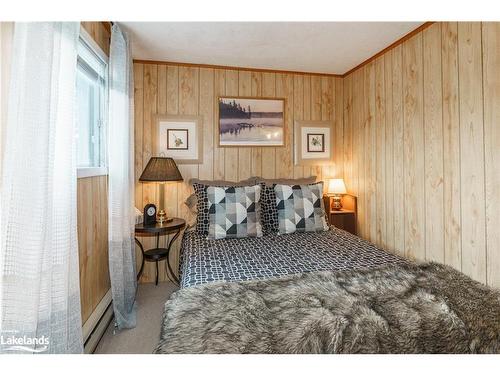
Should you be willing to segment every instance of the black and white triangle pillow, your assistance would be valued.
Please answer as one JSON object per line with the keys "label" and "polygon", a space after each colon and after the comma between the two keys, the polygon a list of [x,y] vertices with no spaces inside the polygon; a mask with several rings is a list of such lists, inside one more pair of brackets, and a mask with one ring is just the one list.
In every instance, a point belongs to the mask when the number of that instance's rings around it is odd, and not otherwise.
{"label": "black and white triangle pillow", "polygon": [[276,200],[278,215],[279,233],[284,234],[298,232],[315,232],[328,230],[323,201],[323,182],[310,185],[282,185],[278,184],[274,188],[276,195]]}
{"label": "black and white triangle pillow", "polygon": [[207,188],[207,194],[209,210],[209,219],[208,238],[213,239],[250,237],[262,237],[262,228],[260,220],[260,203],[261,185],[254,186],[232,187],[215,187],[211,186]]}

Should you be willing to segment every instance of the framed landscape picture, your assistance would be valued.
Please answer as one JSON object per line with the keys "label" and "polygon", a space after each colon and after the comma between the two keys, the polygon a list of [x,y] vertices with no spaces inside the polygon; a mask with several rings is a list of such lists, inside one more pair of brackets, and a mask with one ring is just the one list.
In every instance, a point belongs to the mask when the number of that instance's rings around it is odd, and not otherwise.
{"label": "framed landscape picture", "polygon": [[156,118],[156,124],[153,136],[155,143],[154,153],[159,156],[171,157],[175,160],[177,164],[198,164],[202,162],[202,119],[198,116],[186,116],[158,115]]}
{"label": "framed landscape picture", "polygon": [[271,146],[275,147],[284,146],[285,138],[285,115],[284,110],[285,106],[284,99],[272,98],[226,97],[218,97],[218,137],[220,146],[236,146],[240,147],[245,146],[254,147]]}
{"label": "framed landscape picture", "polygon": [[328,164],[332,161],[333,157],[333,134],[332,136],[333,123],[329,121],[299,121],[295,121],[294,134],[294,157],[295,165],[300,165],[304,166]]}

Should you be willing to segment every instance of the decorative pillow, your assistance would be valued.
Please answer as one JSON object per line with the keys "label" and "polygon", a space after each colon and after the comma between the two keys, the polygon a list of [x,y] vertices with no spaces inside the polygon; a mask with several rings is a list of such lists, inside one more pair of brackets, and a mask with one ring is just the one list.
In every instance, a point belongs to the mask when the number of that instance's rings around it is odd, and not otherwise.
{"label": "decorative pillow", "polygon": [[197,214],[197,198],[195,193],[192,193],[185,201],[184,203],[188,208],[191,213],[196,216]]}
{"label": "decorative pillow", "polygon": [[196,230],[197,234],[208,235],[209,222],[208,201],[206,189],[210,186],[222,187],[237,186],[252,186],[256,184],[255,179],[251,179],[243,180],[239,182],[221,181],[207,181],[195,179],[191,179],[189,182],[193,186],[196,197],[196,208],[190,207],[191,210],[196,210]]}
{"label": "decorative pillow", "polygon": [[207,187],[207,193],[209,208],[209,225],[208,238],[213,239],[250,237],[262,237],[262,229],[260,221],[260,198],[261,188],[258,184],[254,186],[236,187]]}
{"label": "decorative pillow", "polygon": [[307,177],[294,179],[287,179],[283,178],[279,179],[270,179],[258,177],[253,177],[256,181],[256,183],[264,183],[268,186],[273,186],[278,184],[287,185],[304,185],[314,183],[316,182],[316,176],[311,176]]}
{"label": "decorative pillow", "polygon": [[264,231],[269,232],[279,232],[278,217],[278,213],[276,205],[276,196],[274,188],[277,184],[288,185],[303,185],[315,183],[317,177],[315,176],[298,179],[264,179],[260,178],[256,181],[261,184],[262,189],[261,198],[261,218]]}
{"label": "decorative pillow", "polygon": [[278,223],[278,213],[276,203],[276,195],[274,190],[274,186],[268,186],[261,182],[261,221],[264,231],[269,232],[277,232],[279,228]]}
{"label": "decorative pillow", "polygon": [[325,231],[329,228],[325,219],[325,213],[323,201],[323,182],[310,185],[276,185],[274,189],[276,194],[276,200],[278,213],[279,233],[282,234],[298,232],[308,232]]}

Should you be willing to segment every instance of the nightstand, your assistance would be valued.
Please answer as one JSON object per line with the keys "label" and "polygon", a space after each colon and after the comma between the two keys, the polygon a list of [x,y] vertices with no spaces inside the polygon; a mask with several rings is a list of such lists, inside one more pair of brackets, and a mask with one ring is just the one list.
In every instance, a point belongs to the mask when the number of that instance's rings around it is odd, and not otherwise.
{"label": "nightstand", "polygon": [[341,209],[343,210],[330,210],[330,224],[338,228],[342,229],[355,235],[356,235],[356,212],[351,210]]}
{"label": "nightstand", "polygon": [[331,207],[331,200],[329,196],[324,198],[325,207],[330,225],[334,225],[335,227],[339,228],[356,235],[356,228],[357,216],[356,207],[357,209],[356,201],[356,197],[347,194],[342,197],[342,210],[333,210]]}
{"label": "nightstand", "polygon": [[[143,246],[136,236],[135,241],[140,248],[143,256],[140,270],[136,278],[139,279],[143,271],[145,261],[152,261],[156,263],[156,272],[155,285],[158,285],[158,280],[159,272],[158,265],[159,261],[165,259],[168,271],[167,276],[172,280],[179,284],[179,280],[175,275],[171,267],[169,256],[172,244],[180,234],[186,223],[185,220],[178,218],[174,218],[170,221],[151,225],[137,224],[135,227],[135,235],[152,235],[156,236],[156,247],[148,250],[144,250]],[[160,235],[166,235],[168,234],[174,234],[168,243],[166,248],[159,247],[159,239]]]}

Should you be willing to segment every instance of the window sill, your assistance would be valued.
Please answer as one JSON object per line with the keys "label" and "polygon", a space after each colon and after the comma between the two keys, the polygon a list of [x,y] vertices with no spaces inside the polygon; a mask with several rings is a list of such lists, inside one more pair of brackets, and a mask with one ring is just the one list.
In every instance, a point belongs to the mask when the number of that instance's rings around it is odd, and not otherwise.
{"label": "window sill", "polygon": [[106,167],[79,167],[81,168],[77,168],[77,177],[78,179],[83,178],[102,176],[108,175],[108,168]]}

